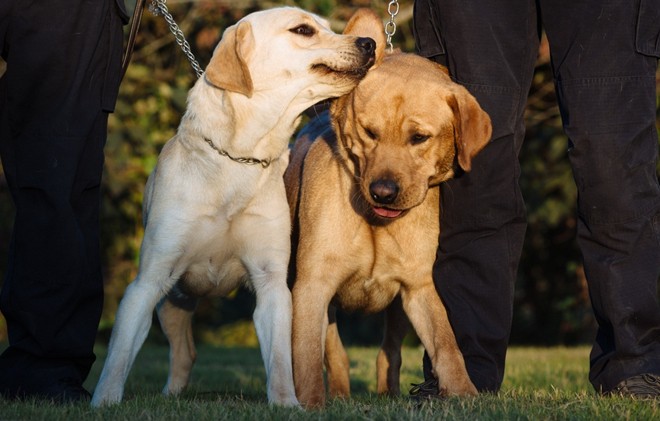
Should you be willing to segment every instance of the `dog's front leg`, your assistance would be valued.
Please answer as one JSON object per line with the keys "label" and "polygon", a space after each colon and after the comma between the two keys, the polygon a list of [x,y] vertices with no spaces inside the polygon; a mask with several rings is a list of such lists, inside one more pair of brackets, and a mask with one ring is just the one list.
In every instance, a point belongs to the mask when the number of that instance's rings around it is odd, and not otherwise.
{"label": "dog's front leg", "polygon": [[394,397],[400,393],[400,369],[402,361],[401,356],[401,349],[404,338],[410,327],[407,316],[403,310],[402,304],[400,296],[397,296],[391,304],[385,309],[385,331],[383,341],[377,357],[377,392],[380,394],[386,394]]}
{"label": "dog's front leg", "polygon": [[449,396],[457,396],[476,395],[477,391],[467,373],[463,357],[459,349],[444,306],[439,297],[431,279],[420,287],[411,286],[402,289],[402,294],[403,307],[409,319],[423,344],[430,356],[434,372],[439,382],[439,394]]}
{"label": "dog's front leg", "polygon": [[295,406],[299,405],[295,394],[291,356],[291,323],[292,307],[291,294],[286,282],[286,265],[283,265],[282,270],[269,272],[252,270],[250,275],[256,294],[256,306],[253,317],[259,341],[267,377],[267,395],[270,403],[286,406]]}
{"label": "dog's front leg", "polygon": [[294,379],[296,393],[301,404],[307,408],[313,408],[322,407],[325,403],[325,388],[323,378],[323,365],[325,333],[328,322],[327,315],[328,307],[332,294],[325,290],[323,285],[318,285],[301,278],[296,280],[292,293],[293,301],[293,357]]}

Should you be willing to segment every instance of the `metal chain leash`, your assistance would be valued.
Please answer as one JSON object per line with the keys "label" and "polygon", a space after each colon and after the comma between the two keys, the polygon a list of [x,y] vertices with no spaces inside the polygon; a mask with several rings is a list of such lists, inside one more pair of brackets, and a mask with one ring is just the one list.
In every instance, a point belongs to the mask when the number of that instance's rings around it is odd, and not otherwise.
{"label": "metal chain leash", "polygon": [[388,5],[388,12],[390,16],[390,20],[386,23],[385,28],[385,32],[387,36],[386,45],[391,53],[393,49],[392,38],[396,31],[396,24],[394,20],[395,16],[399,13],[399,5],[398,0],[391,0]]}
{"label": "metal chain leash", "polygon": [[170,30],[174,36],[177,43],[181,48],[189,61],[195,72],[197,77],[199,78],[203,75],[203,71],[191,50],[190,46],[181,30],[170,13],[165,3],[167,0],[153,0],[149,6],[149,11],[155,16],[163,16],[169,26]]}

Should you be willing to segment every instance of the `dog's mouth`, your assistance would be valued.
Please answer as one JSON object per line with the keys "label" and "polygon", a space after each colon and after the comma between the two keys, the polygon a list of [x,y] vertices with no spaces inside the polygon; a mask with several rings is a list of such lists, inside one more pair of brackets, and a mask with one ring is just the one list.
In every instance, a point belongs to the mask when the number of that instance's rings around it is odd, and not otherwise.
{"label": "dog's mouth", "polygon": [[372,207],[373,212],[378,216],[385,219],[394,219],[399,217],[404,214],[405,210],[400,210],[383,207],[373,206]]}
{"label": "dog's mouth", "polygon": [[311,66],[312,70],[322,73],[327,74],[332,74],[345,77],[362,79],[375,62],[375,56],[370,56],[366,61],[366,62],[359,66],[347,68],[342,68],[334,67],[330,65],[323,63],[316,63]]}

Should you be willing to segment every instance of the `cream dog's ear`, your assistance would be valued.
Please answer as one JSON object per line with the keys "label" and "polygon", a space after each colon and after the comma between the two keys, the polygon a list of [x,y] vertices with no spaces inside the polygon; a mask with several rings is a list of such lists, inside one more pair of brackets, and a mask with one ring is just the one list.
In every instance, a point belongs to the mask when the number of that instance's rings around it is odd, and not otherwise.
{"label": "cream dog's ear", "polygon": [[468,173],[471,169],[471,161],[484,146],[489,142],[492,132],[491,120],[487,113],[482,109],[476,100],[466,89],[461,86],[457,86],[455,91],[448,99],[448,103],[454,112],[455,120],[454,126],[456,147],[458,154],[458,162],[461,168]]}
{"label": "cream dog's ear", "polygon": [[375,61],[373,68],[379,65],[384,55],[386,41],[384,25],[382,21],[379,17],[373,10],[366,8],[361,8],[354,13],[348,22],[343,32],[344,35],[352,35],[362,37],[367,37],[371,38],[376,42]]}
{"label": "cream dog's ear", "polygon": [[221,40],[215,50],[205,73],[206,80],[213,85],[219,88],[238,93],[251,97],[253,92],[253,85],[249,69],[246,62],[246,58],[254,48],[254,41],[252,33],[252,28],[250,22],[239,22],[238,24],[230,27],[225,31]]}

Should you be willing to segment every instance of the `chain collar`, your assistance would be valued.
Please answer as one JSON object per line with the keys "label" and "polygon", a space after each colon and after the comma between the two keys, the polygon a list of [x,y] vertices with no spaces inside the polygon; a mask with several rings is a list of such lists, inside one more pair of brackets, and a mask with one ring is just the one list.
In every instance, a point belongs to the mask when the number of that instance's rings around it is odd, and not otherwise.
{"label": "chain collar", "polygon": [[270,159],[259,159],[251,157],[233,157],[227,152],[223,150],[218,148],[210,139],[204,138],[205,142],[220,155],[228,158],[236,162],[249,165],[261,165],[262,168],[267,168],[271,164],[272,160]]}

